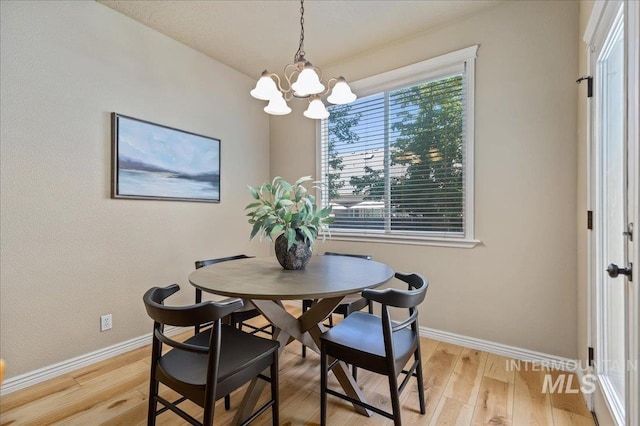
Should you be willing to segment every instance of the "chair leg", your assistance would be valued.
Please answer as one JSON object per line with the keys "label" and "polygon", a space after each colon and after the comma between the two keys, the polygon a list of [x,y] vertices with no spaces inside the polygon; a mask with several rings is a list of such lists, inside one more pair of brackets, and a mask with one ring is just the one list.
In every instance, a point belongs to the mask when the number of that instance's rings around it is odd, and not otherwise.
{"label": "chair leg", "polygon": [[[159,383],[156,378],[156,371],[155,367],[162,351],[162,344],[155,336],[152,341],[151,362],[149,388],[148,420],[148,426],[155,426],[156,421],[159,387]],[[155,323],[154,326],[154,336],[156,329],[161,329],[159,324]]]}
{"label": "chair leg", "polygon": [[322,343],[321,346],[320,362],[321,374],[321,413],[320,426],[326,426],[327,408],[327,373],[327,356],[324,343]]}
{"label": "chair leg", "polygon": [[417,378],[418,393],[419,399],[420,409],[420,413],[424,415],[426,413],[425,402],[424,388],[422,367],[420,346],[419,345],[415,352],[414,357],[417,362],[416,372]]}
{"label": "chair leg", "polygon": [[[305,299],[302,302],[302,313],[304,314],[308,309]],[[306,347],[303,343],[302,348],[302,357],[305,358],[306,358]]]}
{"label": "chair leg", "polygon": [[273,361],[271,367],[271,396],[275,403],[272,406],[272,422],[273,426],[279,426],[279,378],[278,355],[278,351],[274,351],[273,357]]}
{"label": "chair leg", "polygon": [[213,408],[209,408],[211,409],[205,409],[205,413],[204,413],[202,425],[205,426],[213,426]]}
{"label": "chair leg", "polygon": [[231,314],[230,315],[230,321],[231,321],[230,325],[233,327],[239,329],[237,330],[242,330],[243,326],[243,321],[239,320],[233,313]]}
{"label": "chair leg", "polygon": [[390,372],[388,377],[390,390],[390,394],[392,406],[392,410],[393,416],[394,426],[401,426],[401,416],[399,398],[397,378],[395,372]]}
{"label": "chair leg", "polygon": [[[236,326],[236,319],[233,314],[230,314],[226,317],[225,317],[228,322],[227,322],[230,326],[235,328]],[[225,395],[224,400],[224,406],[226,411],[229,411],[231,407],[230,396],[231,395]],[[242,323],[240,323],[240,329]]]}
{"label": "chair leg", "polygon": [[[196,304],[201,303],[202,299],[202,290],[196,288],[195,291],[195,302]],[[194,329],[194,334],[198,334],[200,331],[200,325],[196,325]]]}
{"label": "chair leg", "polygon": [[[204,399],[203,401],[204,405],[203,406],[204,410],[203,415],[202,426],[213,426],[215,414],[215,399],[216,385],[215,383],[211,386],[206,386],[205,391]],[[219,322],[213,325],[214,329],[219,326]],[[180,415],[183,418],[191,423],[187,418]]]}
{"label": "chair leg", "polygon": [[352,375],[354,379],[354,381],[358,382],[357,381],[357,372],[358,370],[356,366],[354,364],[352,367]]}
{"label": "chair leg", "polygon": [[148,410],[148,423],[147,421],[148,426],[155,426],[156,422],[157,401],[156,397],[158,393],[158,382],[152,378],[150,384],[150,388]]}

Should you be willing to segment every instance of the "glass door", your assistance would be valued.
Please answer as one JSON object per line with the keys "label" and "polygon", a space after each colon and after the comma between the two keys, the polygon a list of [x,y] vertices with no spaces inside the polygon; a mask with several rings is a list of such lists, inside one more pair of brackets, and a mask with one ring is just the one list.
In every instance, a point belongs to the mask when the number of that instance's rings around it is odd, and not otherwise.
{"label": "glass door", "polygon": [[609,20],[599,27],[596,35],[598,42],[592,45],[592,66],[595,90],[594,98],[593,135],[594,174],[592,178],[595,188],[594,228],[595,234],[595,246],[593,262],[595,289],[594,293],[595,339],[594,373],[597,377],[599,390],[614,421],[621,425],[625,424],[627,386],[628,342],[628,280],[631,267],[629,261],[630,244],[629,199],[627,144],[625,133],[626,125],[624,7],[623,3],[612,2],[616,8],[609,12]]}

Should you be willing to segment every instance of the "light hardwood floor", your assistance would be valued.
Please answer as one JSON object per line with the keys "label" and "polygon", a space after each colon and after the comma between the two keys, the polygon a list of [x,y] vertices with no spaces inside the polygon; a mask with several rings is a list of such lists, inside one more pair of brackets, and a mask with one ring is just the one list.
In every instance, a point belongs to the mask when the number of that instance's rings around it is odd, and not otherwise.
{"label": "light hardwood floor", "polygon": [[[443,342],[421,338],[427,414],[420,416],[415,379],[411,381],[401,396],[403,425],[595,425],[580,393],[542,393],[542,386],[545,374],[551,374],[554,380],[560,374],[570,374],[556,371],[542,371],[522,362],[520,370],[507,367],[508,358]],[[0,425],[141,425],[146,424],[150,347],[146,346],[0,398]],[[280,362],[280,422],[284,425],[317,425],[320,417],[319,374],[319,356],[307,350],[307,358],[302,358],[300,344],[293,343],[287,346]],[[391,425],[392,421],[375,414],[368,418],[355,413],[349,404],[328,395],[328,425]],[[358,382],[370,402],[390,411],[387,378],[359,369]],[[217,402],[215,425],[230,423],[244,391],[242,387],[233,394],[231,411],[225,412],[221,401]],[[158,417],[158,425],[182,425],[186,423],[172,412],[166,412]],[[182,404],[194,416],[201,419],[201,408],[187,401]],[[271,425],[271,416],[269,410],[252,424],[257,425]],[[163,396],[174,397],[174,393],[164,387]],[[338,387],[336,380],[330,380],[329,386]],[[573,389],[578,381],[573,377]],[[269,393],[266,387],[263,398]]]}

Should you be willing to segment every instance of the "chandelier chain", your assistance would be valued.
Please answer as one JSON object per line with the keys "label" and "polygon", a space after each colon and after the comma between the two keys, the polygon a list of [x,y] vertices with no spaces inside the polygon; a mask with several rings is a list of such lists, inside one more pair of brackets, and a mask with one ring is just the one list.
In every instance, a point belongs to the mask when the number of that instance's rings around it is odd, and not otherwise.
{"label": "chandelier chain", "polygon": [[301,30],[299,46],[298,50],[295,55],[294,59],[294,63],[298,61],[299,61],[300,58],[305,56],[304,45],[304,0],[301,0],[301,4],[300,11],[301,15],[300,20],[300,24]]}

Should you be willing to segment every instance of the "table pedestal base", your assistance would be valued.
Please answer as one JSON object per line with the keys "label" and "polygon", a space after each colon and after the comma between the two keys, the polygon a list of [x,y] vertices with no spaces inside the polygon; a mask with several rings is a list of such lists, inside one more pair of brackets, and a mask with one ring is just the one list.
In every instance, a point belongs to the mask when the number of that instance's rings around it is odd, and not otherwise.
{"label": "table pedestal base", "polygon": [[[344,297],[338,297],[322,299],[299,317],[297,318],[287,312],[281,301],[255,299],[251,301],[262,314],[274,327],[274,334],[273,339],[280,342],[279,356],[283,353],[285,346],[293,339],[299,341],[315,352],[320,353],[320,335],[326,330],[322,323],[340,303]],[[233,420],[233,424],[240,424],[251,415],[266,384],[263,380],[253,379]],[[342,387],[346,395],[358,400],[366,402],[364,396],[344,362],[340,362],[335,364],[332,370],[335,376]],[[353,404],[355,410],[361,414],[368,416],[372,415],[370,411],[358,405]],[[268,370],[263,374],[268,375]]]}

